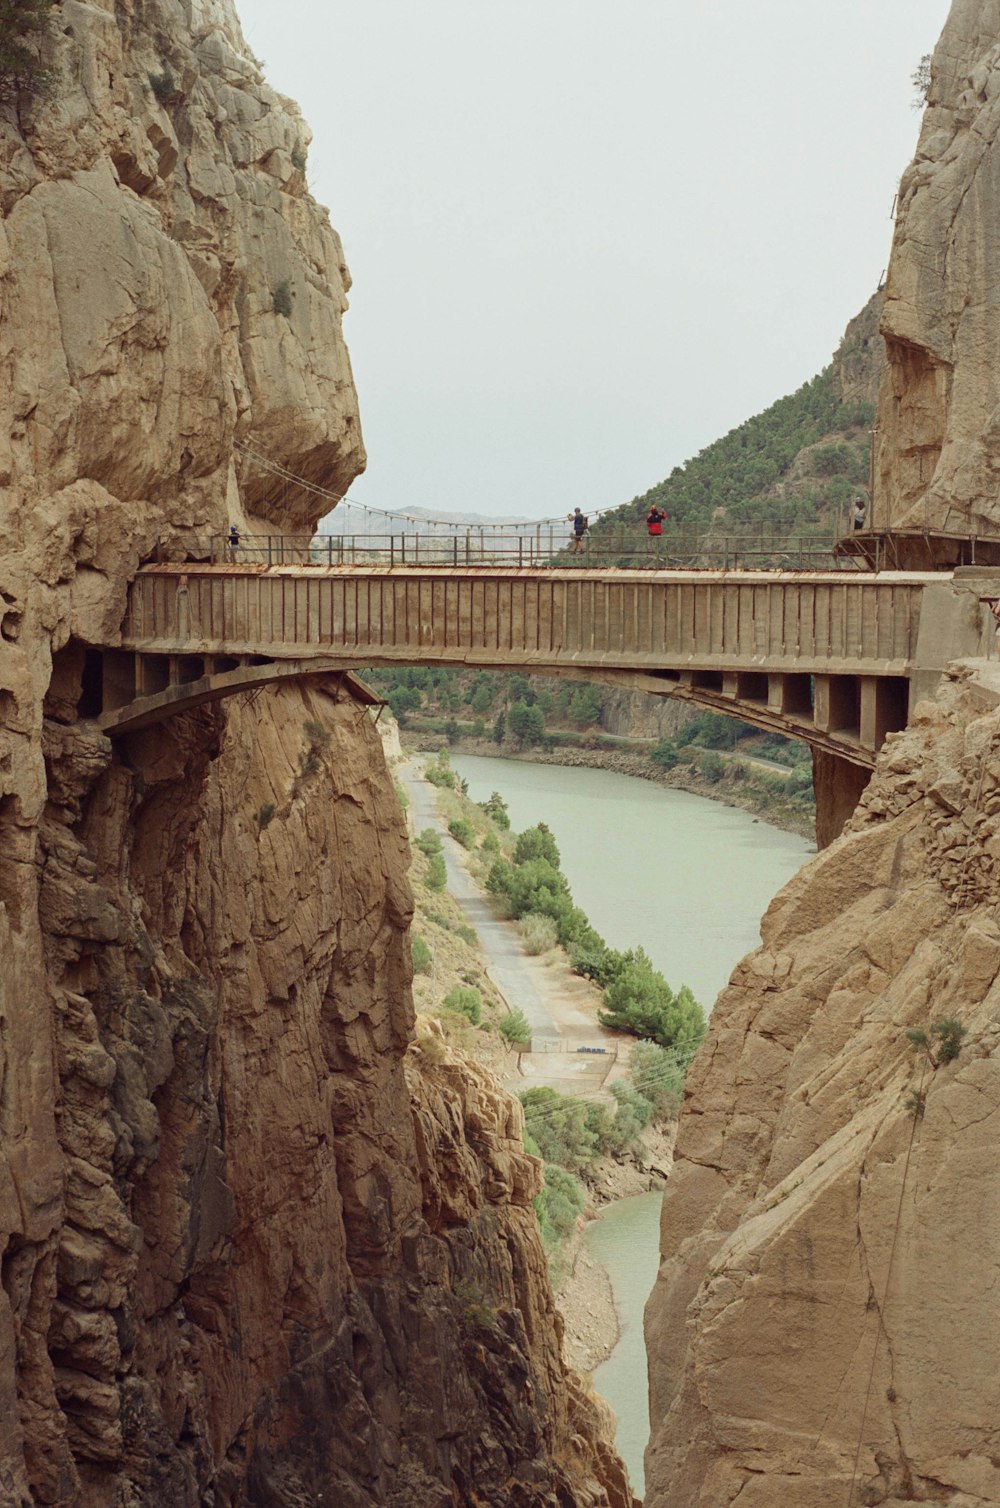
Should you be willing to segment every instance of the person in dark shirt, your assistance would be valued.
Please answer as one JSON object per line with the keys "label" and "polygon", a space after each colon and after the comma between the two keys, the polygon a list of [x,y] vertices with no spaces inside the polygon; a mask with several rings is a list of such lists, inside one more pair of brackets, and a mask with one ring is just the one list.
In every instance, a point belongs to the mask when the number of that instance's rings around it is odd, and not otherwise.
{"label": "person in dark shirt", "polygon": [[574,553],[582,552],[585,534],[589,527],[587,518],[579,507],[576,507],[571,515],[567,516],[568,521],[572,521],[574,538]]}
{"label": "person in dark shirt", "polygon": [[660,509],[654,504],[646,516],[646,523],[649,536],[654,537],[662,537],[662,525],[667,519],[667,513]]}

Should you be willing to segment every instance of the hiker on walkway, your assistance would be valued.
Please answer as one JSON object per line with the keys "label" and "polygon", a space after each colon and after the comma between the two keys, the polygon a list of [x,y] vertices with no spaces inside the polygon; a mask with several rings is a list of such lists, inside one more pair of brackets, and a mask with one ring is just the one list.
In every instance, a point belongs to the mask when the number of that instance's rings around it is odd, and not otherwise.
{"label": "hiker on walkway", "polygon": [[662,537],[662,525],[668,519],[665,511],[660,509],[654,504],[650,509],[646,517],[647,530],[650,537]]}
{"label": "hiker on walkway", "polygon": [[864,528],[867,515],[867,503],[865,499],[859,496],[854,500],[852,517],[854,531],[858,531]]}
{"label": "hiker on walkway", "polygon": [[237,527],[235,523],[230,523],[228,533],[227,540],[229,559],[234,565],[237,561],[237,554],[240,543],[240,535]]}
{"label": "hiker on walkway", "polygon": [[574,541],[574,554],[583,551],[584,535],[588,530],[589,526],[587,517],[583,513],[580,507],[576,507],[571,515],[567,515],[567,520],[572,522]]}

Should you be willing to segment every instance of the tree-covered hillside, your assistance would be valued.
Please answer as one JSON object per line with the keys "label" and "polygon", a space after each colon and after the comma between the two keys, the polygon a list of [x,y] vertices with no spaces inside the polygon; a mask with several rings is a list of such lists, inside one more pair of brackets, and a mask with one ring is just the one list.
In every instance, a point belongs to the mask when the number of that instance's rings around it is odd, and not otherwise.
{"label": "tree-covered hillside", "polygon": [[670,473],[668,477],[596,524],[595,531],[642,519],[654,503],[667,512],[669,533],[707,531],[785,533],[828,531],[843,518],[851,496],[867,492],[874,403],[883,343],[876,330],[881,299],[878,294],[850,325],[831,364],[809,382],[717,440]]}

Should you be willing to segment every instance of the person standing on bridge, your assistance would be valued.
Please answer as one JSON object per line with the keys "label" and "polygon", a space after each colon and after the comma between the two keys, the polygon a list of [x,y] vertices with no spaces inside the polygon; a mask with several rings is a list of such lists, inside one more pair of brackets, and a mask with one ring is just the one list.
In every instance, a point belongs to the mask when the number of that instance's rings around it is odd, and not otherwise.
{"label": "person standing on bridge", "polygon": [[580,507],[576,507],[571,515],[567,515],[567,520],[572,522],[573,528],[574,543],[573,548],[575,554],[583,551],[584,537],[589,527],[588,519],[583,513]]}
{"label": "person standing on bridge", "polygon": [[667,515],[665,511],[660,509],[654,504],[650,509],[646,517],[647,532],[650,537],[662,537],[662,526],[667,520]]}
{"label": "person standing on bridge", "polygon": [[860,496],[854,499],[852,520],[854,531],[858,531],[864,528],[867,516],[867,503],[865,499]]}
{"label": "person standing on bridge", "polygon": [[228,550],[230,562],[234,564],[237,562],[237,554],[240,543],[240,535],[237,527],[235,523],[230,523],[227,538]]}

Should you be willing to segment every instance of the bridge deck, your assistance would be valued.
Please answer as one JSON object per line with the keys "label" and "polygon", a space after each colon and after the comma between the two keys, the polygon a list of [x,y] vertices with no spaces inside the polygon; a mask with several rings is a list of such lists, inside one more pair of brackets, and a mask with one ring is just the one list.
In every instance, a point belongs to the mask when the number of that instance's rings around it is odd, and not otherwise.
{"label": "bridge deck", "polygon": [[123,630],[123,645],[147,653],[210,653],[302,658],[311,654],[357,666],[400,662],[485,664],[556,673],[563,667],[628,670],[783,671],[905,677],[914,657],[923,591],[929,582],[942,583],[941,573],[734,572],[422,567],[239,566],[152,566],[136,577]]}

